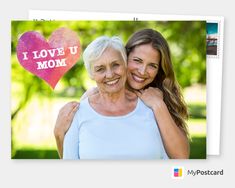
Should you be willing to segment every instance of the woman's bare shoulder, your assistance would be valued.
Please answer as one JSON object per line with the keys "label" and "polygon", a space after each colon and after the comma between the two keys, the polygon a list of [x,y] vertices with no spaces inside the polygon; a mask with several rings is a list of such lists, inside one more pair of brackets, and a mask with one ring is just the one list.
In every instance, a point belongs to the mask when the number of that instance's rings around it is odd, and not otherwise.
{"label": "woman's bare shoulder", "polygon": [[89,103],[91,104],[95,104],[99,103],[100,100],[100,96],[99,92],[94,92],[93,94],[88,96]]}
{"label": "woman's bare shoulder", "polygon": [[83,100],[88,97],[98,93],[98,91],[97,87],[95,87],[88,89],[82,96],[80,99],[81,100]]}

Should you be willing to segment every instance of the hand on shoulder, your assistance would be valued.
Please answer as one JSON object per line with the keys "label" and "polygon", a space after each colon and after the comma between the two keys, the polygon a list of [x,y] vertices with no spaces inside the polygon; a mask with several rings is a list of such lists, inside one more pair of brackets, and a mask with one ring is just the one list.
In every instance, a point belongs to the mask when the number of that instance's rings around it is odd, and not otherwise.
{"label": "hand on shoulder", "polygon": [[54,133],[56,137],[64,136],[67,131],[69,128],[71,124],[75,114],[79,107],[79,103],[75,101],[73,101],[66,104],[61,108],[57,117],[56,123],[54,129]]}
{"label": "hand on shoulder", "polygon": [[148,106],[151,108],[154,108],[156,106],[162,105],[163,102],[164,104],[163,97],[163,92],[158,88],[149,87],[149,88],[142,90],[135,91],[136,95]]}

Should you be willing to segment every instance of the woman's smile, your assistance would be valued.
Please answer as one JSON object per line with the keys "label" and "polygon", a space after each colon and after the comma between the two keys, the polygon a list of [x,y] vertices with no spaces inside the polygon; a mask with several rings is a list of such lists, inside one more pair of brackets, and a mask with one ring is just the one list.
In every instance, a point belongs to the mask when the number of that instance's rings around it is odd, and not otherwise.
{"label": "woman's smile", "polygon": [[138,76],[138,75],[132,73],[131,75],[132,75],[133,80],[135,80],[137,82],[141,83],[145,82],[146,78]]}
{"label": "woman's smile", "polygon": [[105,85],[106,84],[110,86],[113,86],[117,84],[120,79],[121,78],[116,78],[118,79],[108,80],[110,81],[105,81]]}

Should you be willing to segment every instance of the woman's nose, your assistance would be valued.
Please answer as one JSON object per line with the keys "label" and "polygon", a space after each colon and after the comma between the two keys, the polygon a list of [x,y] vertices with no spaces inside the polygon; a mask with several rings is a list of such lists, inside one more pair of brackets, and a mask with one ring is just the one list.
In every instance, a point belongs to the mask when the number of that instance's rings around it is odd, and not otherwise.
{"label": "woman's nose", "polygon": [[109,68],[106,72],[106,78],[112,78],[113,76],[113,71],[110,69]]}
{"label": "woman's nose", "polygon": [[142,75],[144,75],[146,70],[146,66],[141,66],[140,68],[139,66],[138,72]]}

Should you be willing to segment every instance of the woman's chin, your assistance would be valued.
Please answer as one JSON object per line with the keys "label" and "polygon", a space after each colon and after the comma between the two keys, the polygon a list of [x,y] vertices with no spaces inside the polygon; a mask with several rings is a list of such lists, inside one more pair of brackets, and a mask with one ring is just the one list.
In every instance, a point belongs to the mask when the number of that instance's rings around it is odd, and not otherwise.
{"label": "woman's chin", "polygon": [[134,90],[139,90],[144,88],[144,84],[139,83],[135,82],[130,82],[129,84],[131,88],[136,89]]}
{"label": "woman's chin", "polygon": [[116,86],[112,85],[114,86],[106,85],[105,91],[108,93],[110,93],[110,94],[119,92],[125,87],[121,87],[118,85],[114,85]]}

